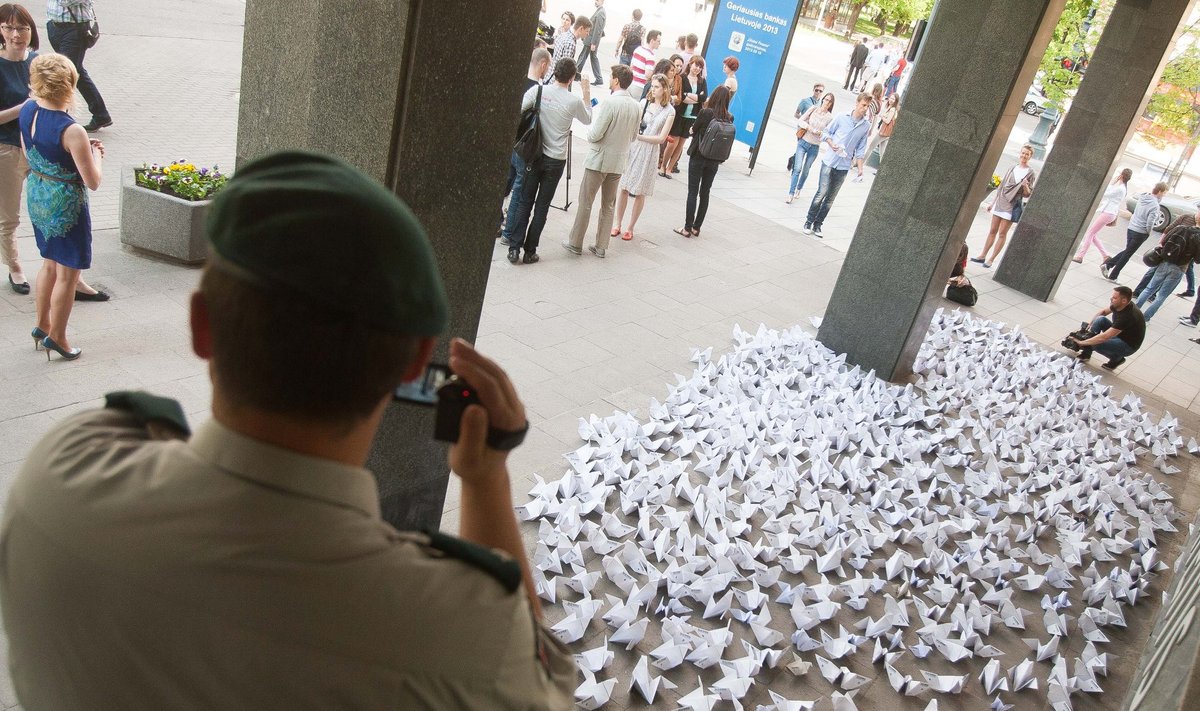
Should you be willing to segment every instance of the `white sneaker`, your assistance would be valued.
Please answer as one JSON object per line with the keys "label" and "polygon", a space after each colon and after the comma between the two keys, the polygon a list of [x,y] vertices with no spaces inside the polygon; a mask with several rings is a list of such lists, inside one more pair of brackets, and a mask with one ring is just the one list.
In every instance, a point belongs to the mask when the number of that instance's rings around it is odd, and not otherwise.
{"label": "white sneaker", "polygon": [[823,237],[822,231],[820,226],[814,226],[812,229],[812,234],[819,238]]}
{"label": "white sneaker", "polygon": [[1197,327],[1197,322],[1193,321],[1189,316],[1183,316],[1179,318],[1179,322],[1190,327]]}
{"label": "white sneaker", "polygon": [[805,234],[812,234],[813,230],[811,224],[806,222],[803,227],[802,232]]}

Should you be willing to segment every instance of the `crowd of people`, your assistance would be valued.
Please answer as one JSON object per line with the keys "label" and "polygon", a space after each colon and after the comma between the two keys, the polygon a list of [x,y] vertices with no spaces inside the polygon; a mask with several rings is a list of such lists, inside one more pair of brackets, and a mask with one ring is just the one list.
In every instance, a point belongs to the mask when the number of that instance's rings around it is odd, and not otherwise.
{"label": "crowd of people", "polygon": [[[805,221],[804,232],[822,238],[821,223],[850,169],[856,170],[855,180],[862,180],[865,162],[875,151],[882,158],[899,116],[900,95],[897,91],[899,80],[908,64],[902,53],[880,41],[871,49],[865,36],[852,49],[844,89],[856,92],[855,106],[841,115],[853,118],[852,123],[865,122],[865,129],[859,128],[852,134],[853,143],[845,144],[826,136],[835,119],[836,97],[820,82],[814,84],[812,93],[799,101],[794,116],[796,120],[796,149],[788,164],[790,169],[789,184],[785,203],[792,204],[799,196],[813,167],[820,162],[819,181]],[[859,105],[866,100],[864,112],[858,112]],[[863,141],[860,146],[856,140],[861,137]],[[894,73],[896,82],[890,81]]]}
{"label": "crowd of people", "polygon": [[[91,226],[87,192],[98,188],[102,178],[103,143],[87,134],[112,125],[112,119],[96,86],[82,66],[91,21],[96,17],[91,0],[72,2],[48,0],[46,29],[53,47],[62,53],[40,52],[39,31],[29,11],[20,4],[0,4],[0,248],[9,271],[8,280],[11,289],[19,295],[35,294],[36,320],[31,332],[35,350],[44,349],[48,358],[52,352],[69,361],[78,358],[83,350],[70,344],[67,328],[74,301],[107,301],[108,295],[86,284],[81,273],[92,265]],[[28,214],[43,263],[32,286],[22,269],[15,236],[19,221],[22,190],[26,191]],[[79,125],[70,115],[77,87],[93,116],[87,125]]]}
{"label": "crowd of people", "polygon": [[[598,192],[601,200],[589,253],[605,258],[612,238],[634,241],[638,223],[658,182],[682,173],[678,165],[686,151],[688,192],[682,226],[674,232],[688,238],[700,236],[708,206],[710,192],[720,165],[728,158],[734,133],[730,102],[737,89],[738,58],[729,56],[722,61],[723,81],[710,90],[705,60],[696,52],[699,40],[695,34],[679,35],[671,52],[664,52],[662,32],[642,25],[642,10],[633,10],[630,21],[621,27],[613,52],[614,64],[605,72],[600,69],[597,52],[608,22],[603,0],[596,0],[590,18],[564,12],[552,47],[534,46],[522,107],[522,130],[537,121],[541,134],[541,155],[530,164],[514,151],[504,195],[508,202],[499,236],[512,264],[538,263],[540,239],[550,204],[562,176],[574,122],[588,126],[584,174],[578,193],[576,218],[562,248],[573,254],[582,254]],[[602,86],[606,77],[610,94],[602,99],[590,97],[590,86]],[[581,97],[574,94],[573,85],[579,83]]]}

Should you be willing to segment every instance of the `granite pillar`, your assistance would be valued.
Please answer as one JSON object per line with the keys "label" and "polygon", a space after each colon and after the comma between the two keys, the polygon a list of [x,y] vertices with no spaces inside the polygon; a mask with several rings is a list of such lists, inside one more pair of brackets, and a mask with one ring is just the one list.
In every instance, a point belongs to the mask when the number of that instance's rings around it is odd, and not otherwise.
{"label": "granite pillar", "polygon": [[[285,147],[310,149],[340,156],[392,188],[414,211],[429,232],[451,302],[450,331],[440,343],[434,360],[445,362],[449,337],[475,338],[486,287],[499,204],[518,115],[521,91],[532,46],[539,5],[533,0],[314,0],[300,4],[278,0],[247,0],[237,154],[238,161]],[[367,464],[379,482],[384,518],[400,529],[438,527],[449,475],[444,444],[432,441],[433,410],[396,402],[389,407]],[[464,44],[463,38],[485,39]]]}
{"label": "granite pillar", "polygon": [[935,311],[961,245],[1021,107],[1021,103],[1066,0],[1008,0],[1004,2],[939,2],[927,30],[921,55],[901,102],[901,118],[888,145],[888,156],[874,182],[820,328],[818,338],[835,351],[846,353],[849,361],[892,381],[906,379]]}
{"label": "granite pillar", "polygon": [[1132,135],[1195,0],[1117,0],[1067,114],[1060,124],[1053,148],[1041,168],[1035,189],[1010,237],[1009,244],[993,279],[1041,301],[1049,301],[1055,294],[1108,183],[1121,166],[1114,165]]}

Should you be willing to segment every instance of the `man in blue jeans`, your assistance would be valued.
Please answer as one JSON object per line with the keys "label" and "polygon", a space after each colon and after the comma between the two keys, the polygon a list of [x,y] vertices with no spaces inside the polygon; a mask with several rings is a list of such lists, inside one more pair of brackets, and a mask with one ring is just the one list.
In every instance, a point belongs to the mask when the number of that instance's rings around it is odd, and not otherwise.
{"label": "man in blue jeans", "polygon": [[[591,123],[590,86],[588,82],[581,82],[583,98],[574,95],[570,89],[577,72],[577,66],[573,58],[559,59],[554,69],[553,82],[544,88],[534,87],[527,91],[522,101],[522,112],[533,107],[541,90],[539,116],[542,138],[542,156],[524,167],[519,195],[503,231],[503,240],[508,246],[508,260],[515,265],[519,262],[530,264],[540,261],[537,251],[551,201],[565,169],[570,132],[573,121],[577,120],[586,125]],[[523,247],[525,252],[523,259],[520,253]]]}
{"label": "man in blue jeans", "polygon": [[112,118],[98,89],[83,64],[88,47],[87,38],[89,25],[96,17],[92,0],[47,0],[47,26],[48,38],[54,50],[70,59],[79,74],[77,88],[84,99],[92,118],[84,127],[86,131],[93,132],[112,125]]}
{"label": "man in blue jeans", "polygon": [[1165,182],[1158,182],[1150,193],[1141,194],[1128,224],[1126,248],[1121,252],[1106,259],[1101,266],[1102,275],[1111,281],[1117,281],[1120,272],[1149,236],[1154,222],[1159,214],[1161,197],[1170,189]]}
{"label": "man in blue jeans", "polygon": [[849,113],[836,117],[826,129],[821,141],[821,166],[819,187],[811,203],[803,229],[804,233],[822,237],[821,227],[851,167],[857,167],[860,176],[871,122],[866,117],[872,98],[870,94],[863,93],[858,96],[854,109]]}
{"label": "man in blue jeans", "polygon": [[1120,286],[1115,288],[1110,299],[1110,306],[1101,310],[1092,321],[1089,330],[1095,335],[1082,341],[1071,336],[1070,339],[1079,345],[1078,358],[1083,361],[1088,360],[1094,351],[1110,358],[1102,367],[1111,371],[1122,364],[1128,356],[1137,351],[1141,346],[1145,337],[1146,323],[1142,313],[1133,302],[1132,290],[1125,286]]}

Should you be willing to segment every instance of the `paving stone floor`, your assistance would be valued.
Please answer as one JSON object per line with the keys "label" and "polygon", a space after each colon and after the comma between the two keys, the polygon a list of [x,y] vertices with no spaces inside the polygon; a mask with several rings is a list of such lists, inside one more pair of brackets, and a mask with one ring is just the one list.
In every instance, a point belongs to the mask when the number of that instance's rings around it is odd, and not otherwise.
{"label": "paving stone floor", "polygon": [[[702,238],[687,241],[670,231],[682,222],[685,176],[659,181],[631,243],[615,242],[606,260],[570,255],[557,247],[575,213],[552,210],[543,238],[542,263],[510,266],[489,234],[480,234],[480,248],[495,250],[478,343],[510,371],[531,413],[533,435],[513,456],[514,500],[522,501],[535,473],[559,470],[561,453],[577,448],[576,419],[591,414],[644,407],[651,397],[661,397],[675,372],[688,373],[691,347],[727,348],[733,325],[785,327],[823,313],[870,182],[846,185],[827,223],[827,239],[820,241],[796,232],[794,221],[807,202],[782,205],[784,172],[763,161],[750,177],[735,158],[720,170]],[[178,398],[193,422],[207,418],[210,392],[205,366],[191,354],[186,326],[186,304],[199,272],[122,249],[118,233],[118,167],[179,158],[231,166],[234,152],[244,2],[240,0],[188,0],[152,5],[125,0],[112,0],[104,6],[104,35],[86,63],[110,106],[116,125],[99,133],[109,150],[105,185],[93,195],[95,262],[86,278],[114,294],[109,304],[80,304],[71,319],[72,339],[86,351],[79,362],[47,361],[30,347],[33,299],[0,292],[0,505],[30,446],[50,424],[82,408],[94,407],[108,389],[140,387]],[[1185,339],[1196,332],[1175,324],[1186,305],[1174,297],[1149,328],[1146,346],[1116,374],[1103,374],[1106,382],[1144,394],[1153,407],[1181,414],[1188,434],[1194,436],[1200,407],[1200,350]],[[982,297],[974,312],[1015,325],[1049,347],[1106,301],[1111,287],[1099,277],[1091,255],[1087,265],[1071,267],[1055,301],[1032,301],[970,269]],[[39,261],[27,222],[22,221],[19,244],[25,268],[34,275]],[[775,145],[786,144],[788,109],[771,118]],[[452,485],[442,525],[453,529],[458,520],[458,492]],[[6,675],[0,672],[0,708],[15,708],[18,703]],[[967,240],[975,251],[983,243],[978,220]],[[1125,230],[1119,225],[1103,235],[1111,242]],[[798,68],[790,65],[784,77],[795,85]],[[41,27],[44,8],[30,6]],[[583,151],[575,150],[577,172]]]}

